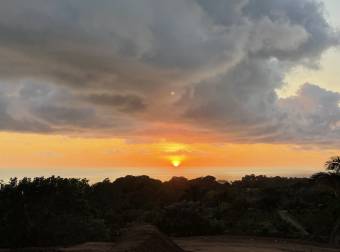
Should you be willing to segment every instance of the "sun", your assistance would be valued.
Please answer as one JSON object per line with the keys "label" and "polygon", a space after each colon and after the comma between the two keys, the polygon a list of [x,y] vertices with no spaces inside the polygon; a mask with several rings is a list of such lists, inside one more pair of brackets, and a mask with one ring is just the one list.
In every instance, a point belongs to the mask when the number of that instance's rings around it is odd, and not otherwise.
{"label": "sun", "polygon": [[172,165],[175,167],[179,167],[181,165],[182,161],[178,159],[175,159],[171,160]]}

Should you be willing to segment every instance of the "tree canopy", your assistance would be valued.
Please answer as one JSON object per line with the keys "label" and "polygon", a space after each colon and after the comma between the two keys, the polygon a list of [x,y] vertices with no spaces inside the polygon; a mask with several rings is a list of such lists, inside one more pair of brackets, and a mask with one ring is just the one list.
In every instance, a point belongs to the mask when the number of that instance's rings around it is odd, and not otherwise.
{"label": "tree canopy", "polygon": [[[220,182],[211,176],[203,177],[190,180],[182,177],[175,177],[168,181],[164,182],[144,176],[127,176],[111,181],[107,179],[92,185],[85,179],[52,177],[24,178],[20,180],[14,178],[6,182],[0,182],[0,247],[45,246],[74,244],[89,241],[101,241],[114,240],[119,234],[121,229],[130,223],[142,222],[155,225],[168,234],[176,236],[226,234],[257,235],[312,239],[316,241],[336,243],[339,236],[340,224],[340,176],[337,164],[338,158],[332,158],[328,163],[327,172],[315,174],[310,178],[291,178],[248,175],[239,180],[231,182]],[[307,232],[301,234],[301,228]]]}

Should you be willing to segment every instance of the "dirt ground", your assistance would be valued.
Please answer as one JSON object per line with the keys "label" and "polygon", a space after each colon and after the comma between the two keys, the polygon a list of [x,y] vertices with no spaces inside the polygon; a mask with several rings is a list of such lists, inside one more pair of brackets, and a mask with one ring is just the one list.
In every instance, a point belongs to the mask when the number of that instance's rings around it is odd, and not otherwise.
{"label": "dirt ground", "polygon": [[158,231],[156,228],[148,225],[130,227],[124,231],[122,237],[114,243],[106,243],[90,242],[65,248],[26,248],[14,250],[6,249],[0,249],[0,252],[185,252],[273,252],[340,252],[340,249],[328,248],[319,244],[315,244],[298,241],[281,239],[253,237],[225,236],[211,236],[179,238],[171,239]]}
{"label": "dirt ground", "polygon": [[262,238],[240,237],[219,236],[215,237],[201,237],[179,238],[174,239],[176,243],[186,251],[195,252],[283,252],[331,252],[340,251],[340,249],[330,248],[326,248],[319,245],[313,244],[304,243],[287,240],[273,239]]}
{"label": "dirt ground", "polygon": [[89,242],[74,246],[66,247],[49,247],[25,248],[21,248],[13,250],[9,249],[0,249],[0,252],[184,252],[178,245],[173,242],[170,238],[163,234],[156,228],[150,225],[134,225],[122,230],[122,236],[117,239],[115,243],[103,242]]}

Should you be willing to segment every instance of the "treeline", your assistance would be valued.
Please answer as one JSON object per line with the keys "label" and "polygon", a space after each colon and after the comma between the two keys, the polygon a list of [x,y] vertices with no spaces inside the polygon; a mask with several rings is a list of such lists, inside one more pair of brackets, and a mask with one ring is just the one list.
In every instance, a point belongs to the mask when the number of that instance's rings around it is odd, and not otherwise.
{"label": "treeline", "polygon": [[257,235],[308,239],[316,241],[336,243],[339,236],[340,224],[340,172],[334,169],[326,173],[320,173],[308,178],[294,178],[272,177],[250,175],[233,182],[219,182],[213,177],[209,176],[191,180],[181,177],[176,177],[167,182],[163,182],[144,176],[134,177],[129,175],[111,182],[108,178],[101,182],[91,185],[84,179],[67,179],[61,177],[12,179],[7,183],[2,183],[0,191],[0,247],[69,245],[89,241],[108,241],[118,236],[121,228],[130,223],[142,222],[154,224],[167,234],[177,236],[226,234],[249,235]]}

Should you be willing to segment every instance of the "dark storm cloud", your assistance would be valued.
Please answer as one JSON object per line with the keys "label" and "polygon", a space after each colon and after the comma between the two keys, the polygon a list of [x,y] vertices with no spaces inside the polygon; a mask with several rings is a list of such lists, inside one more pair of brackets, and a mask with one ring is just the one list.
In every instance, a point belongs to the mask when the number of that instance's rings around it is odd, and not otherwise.
{"label": "dark storm cloud", "polygon": [[136,112],[145,110],[146,106],[145,102],[139,97],[135,95],[122,95],[96,94],[92,94],[88,96],[84,99],[95,104],[104,106],[115,107],[122,111],[131,112]]}
{"label": "dark storm cloud", "polygon": [[249,0],[249,2],[244,9],[244,13],[249,16],[253,20],[261,20],[265,15],[270,20],[274,22],[281,22],[285,20],[291,25],[297,25],[303,28],[310,36],[298,49],[289,53],[280,51],[280,50],[270,52],[264,50],[258,52],[259,55],[274,56],[283,59],[298,60],[302,58],[312,59],[319,56],[323,51],[333,45],[337,44],[339,41],[339,35],[331,36],[333,28],[329,26],[323,15],[324,7],[319,1],[301,1],[287,0],[283,1],[277,0],[265,0],[259,1],[253,0]]}
{"label": "dark storm cloud", "polygon": [[49,126],[48,125],[41,122],[37,121],[32,118],[25,118],[17,119],[11,115],[10,111],[8,109],[9,102],[8,98],[4,95],[0,93],[0,130],[11,131],[36,132],[41,132],[39,133],[46,132],[50,132],[51,130]]}
{"label": "dark storm cloud", "polygon": [[[276,90],[284,86],[284,78],[290,69],[302,64],[308,67],[316,67],[320,56],[327,49],[338,44],[340,35],[325,21],[322,4],[315,0],[218,0],[214,1],[194,0],[139,0],[98,1],[86,0],[5,0],[0,3],[0,78],[2,92],[0,118],[0,128],[4,130],[31,131],[79,131],[109,129],[113,134],[123,130],[132,134],[136,127],[147,130],[150,123],[178,121],[203,127],[221,135],[232,132],[233,141],[252,142],[320,143],[323,138],[333,144],[339,135],[339,107],[335,105],[337,94],[319,88],[312,91],[311,85],[304,85],[296,96],[281,100],[276,94]],[[307,97],[328,110],[300,111],[300,102]],[[332,97],[333,103],[326,106],[324,99],[310,92]],[[176,95],[170,95],[174,89]]]}

